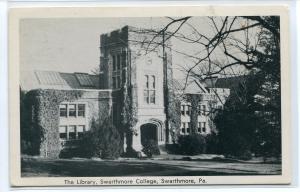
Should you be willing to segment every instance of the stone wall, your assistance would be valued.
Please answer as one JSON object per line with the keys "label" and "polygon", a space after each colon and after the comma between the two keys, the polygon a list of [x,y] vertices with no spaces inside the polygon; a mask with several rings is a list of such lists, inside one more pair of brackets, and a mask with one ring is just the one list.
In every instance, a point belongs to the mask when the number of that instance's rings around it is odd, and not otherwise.
{"label": "stone wall", "polygon": [[30,123],[25,127],[20,126],[23,129],[29,129],[31,133],[36,137],[26,138],[32,144],[32,150],[38,155],[49,158],[58,158],[61,150],[59,135],[59,123],[60,119],[59,112],[59,104],[63,102],[72,102],[83,101],[87,103],[88,110],[87,114],[88,124],[90,128],[92,120],[97,120],[101,121],[106,118],[110,118],[112,101],[111,92],[103,90],[87,90],[89,91],[81,90],[45,90],[40,89],[29,91],[26,95],[26,101],[27,103],[25,113],[30,113],[26,120]]}
{"label": "stone wall", "polygon": [[[171,44],[170,40],[166,34],[165,39],[165,46],[157,45],[162,43],[163,39],[163,35],[158,35],[153,41],[154,33],[146,29],[142,29],[126,26],[119,30],[116,30],[110,33],[101,35],[100,42],[101,61],[100,66],[106,79],[105,84],[106,82],[106,88],[112,88],[111,78],[112,70],[112,60],[111,55],[118,53],[126,53],[126,76],[127,80],[125,86],[120,90],[122,93],[119,101],[122,109],[121,118],[126,129],[124,129],[135,133],[127,135],[132,135],[134,142],[139,143],[140,138],[139,131],[141,123],[146,122],[151,119],[155,119],[164,123],[162,129],[166,132],[164,142],[170,142],[170,127],[181,126],[173,119],[178,117],[172,115],[174,110],[171,108],[177,108],[172,103],[174,102],[173,83]],[[148,73],[155,75],[157,81],[156,94],[157,99],[155,105],[146,105],[143,101],[143,76]]]}

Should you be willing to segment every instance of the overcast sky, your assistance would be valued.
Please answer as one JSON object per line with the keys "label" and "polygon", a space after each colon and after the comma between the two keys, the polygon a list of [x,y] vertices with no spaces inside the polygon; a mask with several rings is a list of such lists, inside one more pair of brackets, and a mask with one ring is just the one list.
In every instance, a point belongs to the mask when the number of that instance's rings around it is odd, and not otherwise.
{"label": "overcast sky", "polygon": [[[85,72],[90,73],[92,69],[97,68],[99,65],[100,49],[99,51],[100,35],[120,28],[127,25],[143,28],[160,28],[166,25],[170,20],[166,18],[64,18],[54,19],[50,19],[25,19],[20,21],[20,52],[21,70],[45,70],[67,72]],[[198,17],[188,20],[201,32],[207,34],[212,34],[212,28],[208,23],[206,17]],[[176,49],[182,49],[184,46],[184,50],[192,52],[197,51],[191,46],[183,45],[182,42],[172,40],[173,48]],[[181,55],[175,54],[173,52],[173,65],[176,68],[186,62]],[[183,32],[189,35],[187,29],[183,28]],[[180,74],[175,71],[175,76],[180,76]]]}

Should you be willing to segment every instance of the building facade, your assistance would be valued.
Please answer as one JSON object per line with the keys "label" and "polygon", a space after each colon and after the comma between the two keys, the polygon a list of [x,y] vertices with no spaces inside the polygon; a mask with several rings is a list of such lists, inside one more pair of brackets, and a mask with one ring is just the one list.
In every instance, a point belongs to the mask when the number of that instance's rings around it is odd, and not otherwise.
{"label": "building facade", "polygon": [[[91,75],[84,73],[66,73],[43,71],[21,72],[21,88],[26,94],[26,99],[34,102],[27,102],[28,120],[28,132],[34,132],[34,125],[38,125],[44,131],[41,139],[36,144],[40,155],[47,157],[58,157],[61,150],[68,143],[75,142],[83,137],[84,133],[91,130],[92,121],[102,121],[106,118],[110,119],[117,128],[127,126],[121,134],[124,145],[124,151],[131,149],[141,151],[146,140],[153,140],[162,145],[174,142],[171,134],[189,135],[194,129],[197,134],[207,135],[215,131],[212,121],[212,109],[222,107],[222,103],[230,93],[229,88],[217,88],[204,82],[192,81],[184,86],[182,81],[173,79],[172,66],[171,42],[164,35],[154,38],[148,31],[126,26],[121,29],[100,36],[100,75]],[[180,102],[180,115],[176,118],[180,119],[180,125],[177,127],[172,124],[172,111],[168,108],[175,100]],[[216,97],[216,92],[221,95],[221,99]],[[197,98],[196,103],[188,98]]]}

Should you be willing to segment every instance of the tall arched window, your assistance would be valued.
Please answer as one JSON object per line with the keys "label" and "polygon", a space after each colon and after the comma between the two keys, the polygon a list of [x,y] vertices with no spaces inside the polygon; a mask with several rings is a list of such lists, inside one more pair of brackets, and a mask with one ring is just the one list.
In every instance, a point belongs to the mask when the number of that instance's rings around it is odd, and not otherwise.
{"label": "tall arched window", "polygon": [[113,89],[117,89],[121,88],[122,84],[122,79],[121,72],[122,74],[121,63],[121,55],[119,54],[115,54],[117,55],[113,55],[112,58],[113,67],[112,74],[112,87]]}
{"label": "tall arched window", "polygon": [[156,102],[156,89],[155,91],[156,84],[156,80],[154,75],[148,76],[150,75],[145,75],[144,78],[144,102],[148,104],[155,104]]}

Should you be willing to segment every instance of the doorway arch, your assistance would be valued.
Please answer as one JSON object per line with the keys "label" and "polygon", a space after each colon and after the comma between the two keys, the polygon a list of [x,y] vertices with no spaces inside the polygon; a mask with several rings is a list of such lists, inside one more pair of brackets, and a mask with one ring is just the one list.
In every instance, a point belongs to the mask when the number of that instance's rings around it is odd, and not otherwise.
{"label": "doorway arch", "polygon": [[155,140],[153,141],[158,142],[157,131],[158,128],[156,124],[151,123],[148,123],[141,125],[140,129],[141,133],[141,142],[142,146],[144,146],[146,142],[150,140]]}

